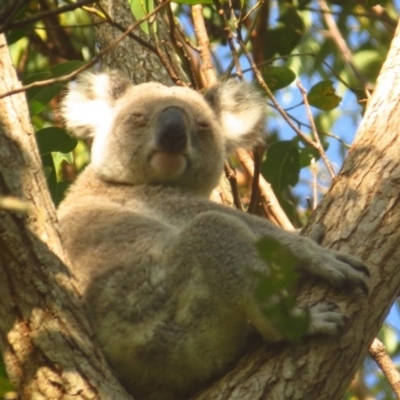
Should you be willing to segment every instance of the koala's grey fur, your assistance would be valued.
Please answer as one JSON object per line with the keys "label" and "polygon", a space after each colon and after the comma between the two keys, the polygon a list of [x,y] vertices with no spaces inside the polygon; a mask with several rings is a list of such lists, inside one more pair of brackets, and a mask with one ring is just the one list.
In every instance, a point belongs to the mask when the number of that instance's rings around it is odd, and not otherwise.
{"label": "koala's grey fur", "polygon": [[[252,325],[268,342],[282,339],[260,310],[254,294],[256,270],[268,274],[268,266],[258,258],[254,245],[257,239],[266,236],[277,240],[297,257],[299,268],[337,286],[350,285],[366,288],[363,274],[368,271],[359,260],[345,254],[322,248],[311,240],[282,230],[263,219],[211,202],[208,197],[220,178],[226,153],[240,146],[249,148],[262,138],[264,119],[264,100],[250,85],[231,81],[215,87],[204,97],[191,89],[150,83],[134,86],[116,73],[98,74],[85,73],[70,88],[64,100],[62,111],[68,128],[78,136],[93,138],[92,161],[70,189],[58,212],[62,238],[71,260],[96,338],[113,370],[127,390],[139,400],[174,400],[187,398],[228,367],[243,350]],[[320,303],[310,308],[309,333],[337,334],[345,319],[335,305]]]}

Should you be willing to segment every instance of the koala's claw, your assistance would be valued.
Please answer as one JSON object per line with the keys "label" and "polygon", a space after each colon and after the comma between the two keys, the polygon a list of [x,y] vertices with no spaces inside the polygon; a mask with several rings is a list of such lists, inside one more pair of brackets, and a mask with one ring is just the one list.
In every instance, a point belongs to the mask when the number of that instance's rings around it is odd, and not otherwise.
{"label": "koala's claw", "polygon": [[316,334],[320,333],[332,336],[337,334],[343,327],[347,323],[348,318],[341,313],[336,303],[330,302],[322,302],[314,305],[309,308],[310,315],[309,334]]}
{"label": "koala's claw", "polygon": [[359,287],[366,296],[369,292],[366,280],[370,275],[368,268],[363,264],[361,260],[346,254],[337,251],[325,249],[325,252],[315,255],[310,261],[303,264],[303,268],[307,272],[320,278],[332,284],[337,287]]}
{"label": "koala's claw", "polygon": [[354,257],[352,257],[348,255],[339,253],[336,258],[341,261],[350,265],[356,270],[363,273],[366,277],[370,278],[370,272],[368,268],[358,259]]}
{"label": "koala's claw", "polygon": [[369,278],[370,274],[369,270],[362,262],[362,261],[354,257],[350,256],[346,254],[336,252],[336,259],[342,263],[346,264],[346,265],[351,267],[347,274],[347,279],[343,282],[345,286],[354,286],[358,287],[362,290],[365,295],[368,295],[369,291],[368,287],[366,283],[365,278]]}
{"label": "koala's claw", "polygon": [[363,278],[359,278],[349,282],[351,281],[346,282],[345,285],[346,286],[355,286],[360,288],[365,296],[367,296],[369,293],[369,289],[366,283]]}

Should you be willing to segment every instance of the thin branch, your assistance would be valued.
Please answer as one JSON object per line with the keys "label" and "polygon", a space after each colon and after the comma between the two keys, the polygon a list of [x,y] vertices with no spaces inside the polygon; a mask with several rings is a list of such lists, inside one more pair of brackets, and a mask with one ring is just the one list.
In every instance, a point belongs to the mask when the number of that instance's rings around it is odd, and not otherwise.
{"label": "thin branch", "polygon": [[[102,8],[99,3],[99,8],[101,8],[101,12],[95,8],[89,7],[85,7],[85,11],[98,17],[102,19],[101,23],[109,23],[109,24],[123,33],[128,29],[117,22],[113,20],[107,12]],[[146,48],[155,54],[157,54],[156,48],[151,44],[143,39],[138,35],[132,32],[129,32],[128,36],[136,41],[145,48]]]}
{"label": "thin branch", "polygon": [[[350,144],[346,143],[343,139],[336,135],[332,133],[324,131],[317,130],[317,131],[319,135],[323,134],[324,135],[332,138],[336,140],[341,143],[344,147],[349,148],[350,148]],[[284,110],[290,119],[293,121],[300,127],[302,126],[310,130],[311,130],[311,126],[307,123],[303,122],[287,111],[292,108],[288,108],[284,109]],[[275,108],[273,104],[268,102],[267,101],[267,105],[272,108]],[[304,102],[302,101],[301,103],[296,106],[301,106]]]}
{"label": "thin branch", "polygon": [[[219,8],[218,12],[222,19],[224,24],[224,30],[232,56],[232,60],[233,60],[236,71],[236,76],[241,80],[243,80],[243,76],[242,69],[240,64],[239,57],[234,44],[233,41],[234,37],[231,29],[228,22],[223,9]],[[236,18],[235,21],[236,23]]]}
{"label": "thin branch", "polygon": [[381,369],[385,375],[391,387],[399,400],[400,398],[400,374],[397,369],[387,352],[385,347],[382,342],[375,338],[372,343],[369,352],[370,355],[378,365]]}
{"label": "thin branch", "polygon": [[[311,139],[299,129],[295,126],[291,119],[278,102],[272,92],[268,86],[265,82],[259,70],[255,64],[249,52],[243,42],[236,38],[242,49],[243,53],[246,57],[256,77],[259,84],[264,90],[272,102],[277,111],[279,112],[285,121],[295,132],[302,140],[320,153],[320,145]],[[329,170],[328,164],[326,164],[328,169]],[[330,161],[326,159],[328,162]]]}
{"label": "thin branch", "polygon": [[[287,59],[293,57],[300,57],[307,56],[312,57],[318,59],[318,56],[313,53],[304,52],[306,53],[295,53],[273,57],[265,61],[258,63],[254,64],[259,68],[262,66],[272,64],[274,61]],[[324,60],[319,60],[329,71],[332,75],[346,87],[351,90],[355,90],[335,71],[329,63]],[[243,70],[244,73],[252,71],[251,67]],[[244,41],[245,45],[248,42]]]}
{"label": "thin branch", "polygon": [[19,0],[12,2],[10,6],[2,11],[0,14],[0,21],[1,23],[0,28],[3,27],[7,28],[11,23],[12,19],[20,10],[24,4],[28,2],[28,0]]}
{"label": "thin branch", "polygon": [[260,200],[260,179],[262,159],[262,155],[264,152],[264,147],[262,153],[259,149],[255,149],[253,153],[253,161],[254,165],[251,192],[251,196],[247,212],[251,214],[255,214]]}
{"label": "thin branch", "polygon": [[13,196],[0,196],[0,211],[1,209],[13,212],[23,213],[27,213],[29,212],[31,208],[31,204],[26,201],[25,201]]}
{"label": "thin branch", "polygon": [[198,53],[200,52],[200,50],[198,46],[194,45],[194,44],[189,38],[182,27],[179,20],[176,18],[172,16],[172,22],[169,24],[172,26],[177,30],[182,38],[182,39],[187,46],[188,46],[194,51]]}
{"label": "thin branch", "polygon": [[[372,11],[373,12],[353,12],[349,11],[346,15],[350,16],[370,18],[379,20],[379,21],[388,23],[392,28],[396,28],[397,24],[397,20],[393,20],[386,12],[377,13]],[[309,11],[323,14],[324,13],[328,13],[332,15],[336,15],[341,16],[342,12],[332,11],[334,10],[329,9],[327,10],[314,8],[312,7],[304,7],[304,10],[308,10]],[[384,8],[383,11],[385,11]]]}
{"label": "thin branch", "polygon": [[[251,33],[252,33],[257,22],[257,16],[252,22],[250,27],[247,30],[246,36],[243,40],[243,43],[247,44],[250,41],[251,37]],[[235,65],[235,60],[232,59],[232,60],[229,65],[226,69],[223,75],[224,75],[223,79],[226,79],[231,76],[237,76],[237,74],[232,74],[231,72],[233,68]],[[240,48],[237,52],[239,58],[242,54],[242,52]],[[243,70],[242,71],[243,73],[251,70],[251,68]]]}
{"label": "thin branch", "polygon": [[180,54],[182,62],[184,65],[184,67],[188,73],[191,84],[190,86],[195,90],[199,90],[199,85],[194,66],[194,57],[191,56],[193,52],[199,53],[199,49],[195,46],[187,36],[178,19],[179,18],[175,18],[174,14],[170,6],[167,9],[167,14],[169,25],[169,35],[172,43],[175,47],[178,54]]}
{"label": "thin branch", "polygon": [[206,80],[206,87],[209,87],[217,83],[217,79],[214,66],[212,60],[211,53],[209,47],[209,40],[207,32],[205,25],[203,14],[203,8],[201,4],[196,5],[192,6],[192,15],[195,32],[197,39],[200,52],[200,56],[202,61],[201,71],[202,71]]}
{"label": "thin branch", "polygon": [[[266,46],[270,46],[269,36],[270,36],[267,29],[269,20],[270,10],[270,1],[265,1],[261,3],[259,11],[256,16],[255,20],[255,24],[250,36],[252,45],[252,52],[253,58],[256,64],[257,64],[265,60],[265,50]],[[238,34],[238,38],[241,39],[241,38]]]}
{"label": "thin branch", "polygon": [[195,70],[193,67],[193,62],[192,51],[199,52],[193,44],[186,35],[178,20],[174,16],[170,7],[168,7],[167,13],[169,22],[171,43],[173,43],[176,47],[177,51],[181,56],[182,61],[188,72],[189,77],[191,82],[191,87],[198,91],[199,87],[196,77]]}
{"label": "thin branch", "polygon": [[130,32],[137,28],[140,24],[148,19],[168,4],[171,0],[165,0],[162,4],[158,5],[155,9],[144,17],[140,19],[130,26],[125,32],[92,58],[89,62],[76,70],[68,74],[61,77],[35,82],[10,91],[5,93],[0,94],[0,99],[8,96],[28,90],[32,88],[39,87],[43,87],[51,85],[55,83],[63,83],[68,81],[75,77],[82,72],[97,63],[101,58],[105,54],[112,49],[121,42],[124,38],[128,36]]}
{"label": "thin branch", "polygon": [[229,163],[225,160],[224,167],[225,175],[229,182],[230,183],[233,199],[234,204],[237,209],[243,211],[243,207],[240,196],[237,183],[236,172],[233,168],[230,167]]}
{"label": "thin branch", "polygon": [[[282,209],[269,183],[261,176],[259,178],[259,183],[260,191],[264,201],[267,206],[269,211],[274,217],[270,220],[275,220],[277,225],[281,227],[286,230],[291,231],[295,230],[292,224]],[[248,174],[252,177],[254,177],[254,162],[246,150],[240,149],[236,152],[239,160],[245,169]]]}
{"label": "thin branch", "polygon": [[250,15],[264,2],[262,0],[258,0],[256,4],[247,12],[247,14],[240,19],[240,23],[242,23],[247,19],[251,16]]}
{"label": "thin branch", "polygon": [[296,84],[299,89],[301,94],[303,98],[304,105],[306,109],[308,118],[310,123],[311,129],[314,139],[314,141],[317,145],[317,149],[321,157],[324,162],[331,177],[331,179],[334,179],[335,173],[333,168],[323,148],[316,128],[311,110],[308,101],[307,94],[300,81],[297,81]]}
{"label": "thin branch", "polygon": [[330,35],[337,47],[340,52],[342,57],[346,63],[352,71],[357,79],[361,82],[362,86],[366,89],[370,88],[371,84],[365,76],[361,72],[354,62],[352,54],[341,34],[333,17],[329,12],[330,10],[325,0],[318,0],[318,4],[325,13],[323,15],[325,22],[329,29]]}
{"label": "thin branch", "polygon": [[74,10],[88,4],[96,2],[96,0],[80,0],[75,3],[59,7],[55,9],[48,10],[35,14],[34,16],[18,20],[14,22],[9,22],[7,25],[7,21],[0,26],[0,33],[6,32],[6,30],[24,27],[27,25],[34,23],[41,20],[46,17],[57,15],[61,14],[65,12]]}
{"label": "thin branch", "polygon": [[160,40],[154,29],[154,24],[150,24],[151,37],[154,43],[155,43],[155,47],[156,53],[168,74],[171,79],[176,85],[181,86],[188,86],[188,84],[180,79],[174,67],[174,63],[172,62],[170,53],[167,49],[163,50],[162,47],[166,48],[165,47],[165,40]]}
{"label": "thin branch", "polygon": [[312,184],[312,189],[313,197],[311,205],[311,209],[313,212],[316,208],[318,203],[318,197],[317,199],[318,194],[317,189],[317,166],[315,160],[315,158],[312,158],[311,161]]}
{"label": "thin branch", "polygon": [[[258,196],[258,192],[259,190],[266,206],[266,212],[268,219],[287,230],[294,230],[294,228],[290,221],[281,207],[270,185],[260,174],[260,167],[252,158],[246,150],[238,149],[236,153],[239,161],[253,180],[253,190],[254,188],[255,182],[258,183],[256,190],[252,192],[251,211],[255,207],[254,203]],[[223,9],[220,5],[219,9],[219,13],[224,23],[225,29],[225,33],[235,39],[240,43],[244,43],[242,40],[238,41],[231,29],[224,15]],[[272,219],[270,217],[272,213]]]}

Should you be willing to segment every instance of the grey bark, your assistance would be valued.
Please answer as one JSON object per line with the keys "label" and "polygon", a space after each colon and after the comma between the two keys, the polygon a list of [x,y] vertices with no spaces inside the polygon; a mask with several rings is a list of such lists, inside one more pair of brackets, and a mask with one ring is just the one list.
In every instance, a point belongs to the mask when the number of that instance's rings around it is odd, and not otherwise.
{"label": "grey bark", "polygon": [[[23,93],[0,99],[0,197],[15,197],[28,204],[28,210],[25,214],[0,207],[0,345],[10,380],[20,389],[21,399],[129,399],[127,395],[110,372],[102,355],[91,342],[91,332],[78,300],[79,295],[74,287],[73,279],[68,272],[67,261],[57,232],[55,211],[48,192],[24,94]],[[0,93],[20,87],[11,61],[4,35],[0,35]]]}
{"label": "grey bark", "polygon": [[[133,82],[137,84],[145,82],[154,81],[169,85],[173,83],[158,55],[130,37],[126,37],[113,51],[108,52],[103,59],[104,64],[108,67],[118,69],[130,77]],[[180,66],[174,50],[171,45],[169,36],[168,29],[162,17],[162,13],[158,13],[156,17],[157,29],[156,35],[150,36],[139,27],[133,31],[144,41],[148,43],[152,46],[157,46],[160,52],[164,54],[169,61],[176,76],[180,81],[185,82],[186,80]],[[126,28],[135,22],[127,0],[101,0],[99,4],[105,10],[112,20]],[[95,25],[96,39],[100,48],[104,48],[121,35],[122,32],[108,23]],[[99,18],[93,17],[94,21],[98,22]]]}

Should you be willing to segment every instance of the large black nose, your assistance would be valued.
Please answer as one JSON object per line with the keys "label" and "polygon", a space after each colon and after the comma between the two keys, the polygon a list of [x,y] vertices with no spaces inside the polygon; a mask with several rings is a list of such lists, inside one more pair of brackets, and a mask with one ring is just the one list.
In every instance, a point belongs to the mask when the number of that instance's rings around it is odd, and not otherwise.
{"label": "large black nose", "polygon": [[182,152],[185,148],[188,140],[189,130],[189,121],[183,110],[175,107],[170,107],[161,112],[158,118],[156,132],[156,143],[160,150],[177,153]]}

